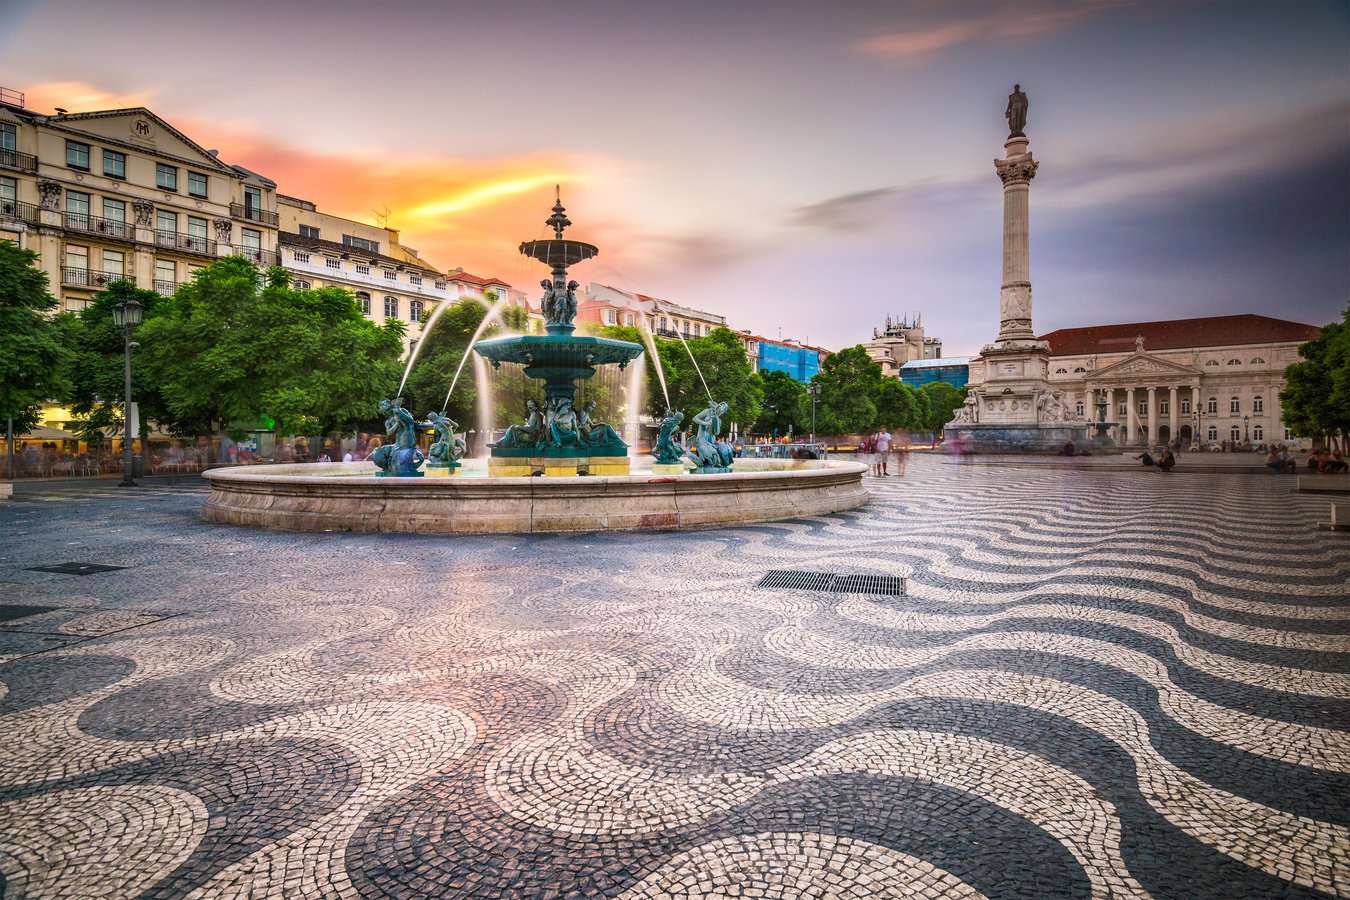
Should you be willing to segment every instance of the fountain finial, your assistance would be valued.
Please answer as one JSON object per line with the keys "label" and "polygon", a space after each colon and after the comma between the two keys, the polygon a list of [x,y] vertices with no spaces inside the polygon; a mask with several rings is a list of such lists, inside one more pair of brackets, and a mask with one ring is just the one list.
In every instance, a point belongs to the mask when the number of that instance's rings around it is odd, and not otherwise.
{"label": "fountain finial", "polygon": [[556,239],[562,239],[564,229],[572,224],[565,214],[565,209],[562,205],[560,199],[560,186],[555,185],[556,199],[555,205],[552,209],[553,215],[546,220],[546,223],[554,228]]}

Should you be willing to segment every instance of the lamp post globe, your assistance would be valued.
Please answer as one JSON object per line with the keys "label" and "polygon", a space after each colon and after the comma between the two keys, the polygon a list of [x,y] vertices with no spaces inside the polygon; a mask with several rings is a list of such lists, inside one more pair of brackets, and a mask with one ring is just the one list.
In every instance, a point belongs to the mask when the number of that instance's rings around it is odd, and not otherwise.
{"label": "lamp post globe", "polygon": [[124,415],[123,478],[119,486],[138,486],[132,477],[134,464],[132,449],[133,431],[132,424],[131,365],[132,334],[137,326],[142,322],[144,306],[134,298],[116,303],[112,310],[114,324],[122,329],[124,340],[124,384],[125,388]]}

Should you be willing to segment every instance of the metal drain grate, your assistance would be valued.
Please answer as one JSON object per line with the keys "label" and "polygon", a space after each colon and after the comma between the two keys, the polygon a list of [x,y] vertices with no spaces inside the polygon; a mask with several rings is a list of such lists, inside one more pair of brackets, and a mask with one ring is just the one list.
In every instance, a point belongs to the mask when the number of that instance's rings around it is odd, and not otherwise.
{"label": "metal drain grate", "polygon": [[831,573],[785,570],[771,570],[765,574],[757,584],[759,588],[783,589],[892,596],[905,596],[905,578],[897,576],[862,574],[842,575]]}
{"label": "metal drain grate", "polygon": [[70,562],[53,565],[38,567],[30,567],[27,571],[35,571],[84,576],[102,572],[118,570],[126,568],[125,566],[117,566],[98,564]]}

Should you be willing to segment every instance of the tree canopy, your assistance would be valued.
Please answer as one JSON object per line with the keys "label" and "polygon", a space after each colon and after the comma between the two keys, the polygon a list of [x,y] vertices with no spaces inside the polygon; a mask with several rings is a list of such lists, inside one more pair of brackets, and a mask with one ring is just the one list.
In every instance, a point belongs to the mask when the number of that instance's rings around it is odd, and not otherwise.
{"label": "tree canopy", "polygon": [[866,431],[876,423],[878,413],[875,398],[880,391],[882,375],[880,365],[873,361],[861,344],[828,355],[821,365],[821,370],[811,381],[819,386],[817,409],[817,433],[830,434],[851,434]]}
{"label": "tree canopy", "polygon": [[1307,437],[1329,437],[1346,441],[1350,436],[1350,308],[1347,308],[1342,321],[1329,324],[1323,328],[1318,337],[1302,345],[1299,350],[1302,361],[1289,365],[1285,372],[1286,387],[1280,394],[1284,423],[1295,435]]}
{"label": "tree canopy", "polygon": [[178,430],[212,433],[218,423],[238,433],[259,420],[271,419],[278,433],[326,433],[369,421],[379,400],[395,389],[402,370],[403,324],[393,319],[377,325],[364,317],[352,293],[341,288],[292,289],[286,271],[274,268],[264,274],[241,257],[228,257],[211,265],[178,290],[161,315],[144,323],[139,334],[149,377],[159,384],[167,412]]}
{"label": "tree canopy", "polygon": [[811,418],[810,401],[805,385],[793,378],[785,372],[772,370],[759,372],[763,392],[762,411],[752,430],[764,434],[786,435],[790,432],[799,433],[809,431]]}
{"label": "tree canopy", "polygon": [[0,241],[0,419],[14,419],[15,434],[23,434],[39,422],[42,402],[62,397],[67,387],[67,370],[70,354],[62,337],[62,324],[47,314],[58,307],[58,300],[49,292],[47,275],[36,266],[38,254],[7,241]]}

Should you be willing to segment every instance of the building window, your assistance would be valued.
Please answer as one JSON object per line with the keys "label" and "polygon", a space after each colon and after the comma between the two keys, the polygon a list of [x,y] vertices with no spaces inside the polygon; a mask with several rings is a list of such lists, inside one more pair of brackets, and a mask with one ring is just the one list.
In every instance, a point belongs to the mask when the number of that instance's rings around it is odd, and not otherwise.
{"label": "building window", "polygon": [[66,191],[66,212],[87,216],[90,212],[90,195],[86,193],[71,191]]}
{"label": "building window", "polygon": [[126,203],[122,201],[103,198],[103,218],[114,224],[111,229],[118,235],[125,234],[126,210]]}
{"label": "building window", "polygon": [[177,192],[178,188],[178,172],[177,168],[160,163],[156,165],[156,186],[161,190]]}
{"label": "building window", "polygon": [[1068,368],[1060,367],[1055,370],[1055,374],[1061,375],[1064,374],[1068,374]]}
{"label": "building window", "polygon": [[1075,408],[1076,410],[1076,415],[1080,417],[1084,416],[1085,411],[1085,407],[1083,401],[1078,401]]}
{"label": "building window", "polygon": [[173,236],[177,231],[177,214],[169,211],[157,210],[156,226],[161,235]]}
{"label": "building window", "polygon": [[1139,416],[1147,416],[1148,410],[1148,405],[1147,400],[1137,402],[1138,412]]}
{"label": "building window", "polygon": [[208,237],[207,232],[208,224],[205,218],[193,216],[187,216],[187,233],[192,239],[194,249],[201,250],[205,250]]}
{"label": "building window", "polygon": [[1170,400],[1159,400],[1159,415],[1166,415],[1170,413]]}
{"label": "building window", "polygon": [[1074,374],[1085,374],[1087,370],[1083,367],[1079,366],[1074,369]]}
{"label": "building window", "polygon": [[294,282],[294,289],[302,291],[306,291],[311,289],[311,283],[303,280],[298,280]]}
{"label": "building window", "polygon": [[1126,402],[1120,402],[1118,405],[1118,410],[1117,417],[1124,419],[1128,414],[1128,407]]}
{"label": "building window", "polygon": [[408,349],[410,354],[415,351],[418,344],[418,340],[414,339],[410,339],[408,343]]}
{"label": "building window", "polygon": [[1207,400],[1207,414],[1212,416],[1217,414],[1217,398],[1212,397]]}
{"label": "building window", "polygon": [[188,194],[193,197],[206,199],[208,193],[207,177],[205,174],[189,171],[188,174]]}
{"label": "building window", "polygon": [[[75,245],[67,245],[65,253],[65,264],[67,268],[83,271],[87,271],[89,264],[87,247]],[[84,281],[76,281],[75,283],[84,283]]]}
{"label": "building window", "polygon": [[1208,429],[1207,434],[1207,439],[1210,441],[1217,441],[1218,437],[1218,430],[1216,426],[1211,425]]}
{"label": "building window", "polygon": [[126,179],[126,154],[105,149],[102,152],[103,168],[103,174],[108,177],[118,179]]}
{"label": "building window", "polygon": [[348,234],[342,235],[342,243],[347,246],[373,253],[380,253],[380,246],[378,241],[372,241]]}
{"label": "building window", "polygon": [[1262,396],[1257,396],[1253,398],[1253,403],[1252,412],[1255,414],[1263,414],[1264,410],[1264,402]]}
{"label": "building window", "polygon": [[631,313],[625,313],[623,320],[623,325],[631,327],[634,323],[634,319]]}
{"label": "building window", "polygon": [[0,213],[13,214],[15,210],[14,204],[17,200],[17,180],[7,177],[0,177],[0,203],[5,204],[0,209]]}
{"label": "building window", "polygon": [[408,318],[410,322],[419,323],[423,321],[423,301],[413,300],[409,304],[409,314]]}
{"label": "building window", "polygon": [[667,330],[667,317],[660,317],[660,323],[659,327],[661,331]]}
{"label": "building window", "polygon": [[341,269],[341,259],[325,258],[325,264],[327,268],[339,270]]}
{"label": "building window", "polygon": [[0,151],[16,152],[17,148],[17,129],[14,124],[6,123],[0,123]]}
{"label": "building window", "polygon": [[90,145],[74,141],[66,140],[66,165],[70,168],[89,171],[90,167]]}
{"label": "building window", "polygon": [[1227,366],[1241,366],[1241,359],[1233,358],[1227,361]]}
{"label": "building window", "polygon": [[299,225],[299,234],[304,237],[315,238],[320,238],[321,234],[320,228],[301,224],[303,225]]}
{"label": "building window", "polygon": [[1255,365],[1259,365],[1266,363],[1264,359],[1260,357],[1256,357],[1251,360],[1250,364]]}
{"label": "building window", "polygon": [[176,265],[173,261],[165,260],[156,260],[154,287],[156,292],[166,296],[171,295],[176,288]]}
{"label": "building window", "polygon": [[1236,414],[1240,413],[1240,398],[1235,396],[1230,399],[1230,414]]}
{"label": "building window", "polygon": [[357,263],[355,267],[357,274],[365,275],[369,276],[371,271],[368,265]]}
{"label": "building window", "polygon": [[252,250],[261,250],[261,232],[255,229],[241,228],[241,241],[244,248]]}
{"label": "building window", "polygon": [[415,285],[422,285],[423,281],[422,276],[410,274],[409,279],[410,284]]}
{"label": "building window", "polygon": [[296,251],[292,251],[292,256],[294,261],[307,263],[310,262],[310,255],[306,252]]}
{"label": "building window", "polygon": [[398,298],[391,296],[384,297],[384,310],[385,318],[398,318],[399,304]]}
{"label": "building window", "polygon": [[1264,436],[1263,427],[1260,425],[1255,425],[1252,429],[1252,438],[1257,441],[1262,441]]}
{"label": "building window", "polygon": [[1291,429],[1285,426],[1284,431],[1284,441],[1292,440],[1294,436]]}
{"label": "building window", "polygon": [[616,313],[614,309],[607,309],[605,313],[605,320],[607,325],[615,325],[617,320]]}
{"label": "building window", "polygon": [[1217,367],[1219,364],[1217,360],[1208,360],[1205,364],[1206,367]]}
{"label": "building window", "polygon": [[369,294],[365,292],[356,292],[356,298],[360,305],[362,315],[369,316],[371,312],[371,299]]}
{"label": "building window", "polygon": [[119,251],[104,250],[102,253],[102,271],[112,276],[121,277],[125,272],[125,258],[123,253]]}
{"label": "building window", "polygon": [[1182,399],[1180,402],[1180,413],[1185,414],[1191,414],[1191,401],[1188,399]]}
{"label": "building window", "polygon": [[1241,440],[1241,430],[1239,426],[1233,425],[1230,429],[1230,439],[1234,442]]}

